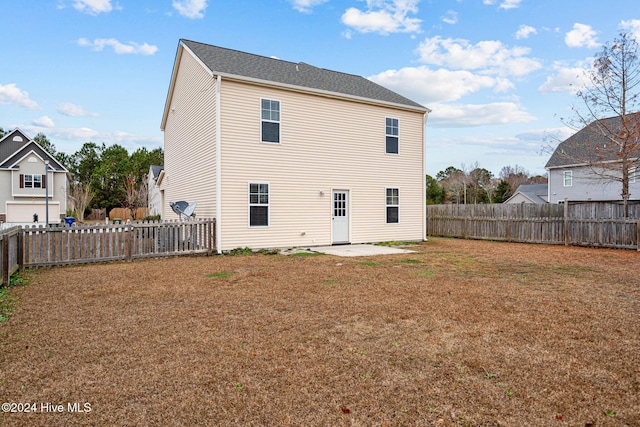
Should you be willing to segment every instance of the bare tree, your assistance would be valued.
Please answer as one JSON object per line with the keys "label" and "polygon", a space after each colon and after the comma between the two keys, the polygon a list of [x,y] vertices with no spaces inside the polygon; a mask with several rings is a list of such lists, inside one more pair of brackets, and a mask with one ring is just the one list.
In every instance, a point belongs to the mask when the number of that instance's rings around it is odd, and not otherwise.
{"label": "bare tree", "polygon": [[148,202],[148,192],[146,175],[142,177],[139,181],[133,173],[126,176],[124,186],[125,194],[125,198],[123,202],[123,207],[129,210],[132,220],[136,220],[136,212],[138,208],[147,206]]}
{"label": "bare tree", "polygon": [[500,178],[508,183],[511,189],[514,193],[520,185],[533,183],[529,173],[524,167],[517,165],[513,166],[504,166],[501,170],[499,174]]}
{"label": "bare tree", "polygon": [[580,132],[559,145],[556,152],[577,164],[585,165],[598,177],[605,181],[621,183],[621,196],[625,206],[625,215],[628,215],[628,208],[630,172],[634,173],[636,168],[640,167],[640,116],[638,112],[640,100],[640,63],[638,43],[630,33],[621,33],[614,41],[604,45],[601,52],[596,55],[592,69],[586,73],[588,83],[585,88],[577,93],[583,108],[572,107],[574,118],[562,122]]}
{"label": "bare tree", "polygon": [[89,183],[82,183],[76,182],[71,185],[69,191],[69,198],[72,203],[72,207],[76,214],[78,221],[84,221],[84,213],[89,204],[93,200],[94,194]]}

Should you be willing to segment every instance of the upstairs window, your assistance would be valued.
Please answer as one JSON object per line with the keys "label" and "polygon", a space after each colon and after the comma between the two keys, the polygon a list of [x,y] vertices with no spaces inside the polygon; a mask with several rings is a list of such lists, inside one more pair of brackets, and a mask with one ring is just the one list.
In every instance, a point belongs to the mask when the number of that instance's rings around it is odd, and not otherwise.
{"label": "upstairs window", "polygon": [[398,119],[394,118],[390,118],[386,117],[386,153],[391,154],[399,154],[399,126]]}
{"label": "upstairs window", "polygon": [[32,174],[20,174],[20,188],[44,188],[44,175]]}
{"label": "upstairs window", "polygon": [[267,227],[269,224],[269,184],[265,183],[249,183],[249,223],[250,227]]}
{"label": "upstairs window", "polygon": [[275,100],[263,99],[261,101],[261,142],[280,143],[280,102]]}
{"label": "upstairs window", "polygon": [[572,185],[572,171],[564,171],[563,174],[563,181],[564,187],[571,187]]}
{"label": "upstairs window", "polygon": [[633,167],[629,169],[628,177],[629,183],[635,183],[637,179],[638,173],[638,171],[636,167]]}
{"label": "upstairs window", "polygon": [[390,224],[399,222],[399,188],[386,188],[386,223]]}

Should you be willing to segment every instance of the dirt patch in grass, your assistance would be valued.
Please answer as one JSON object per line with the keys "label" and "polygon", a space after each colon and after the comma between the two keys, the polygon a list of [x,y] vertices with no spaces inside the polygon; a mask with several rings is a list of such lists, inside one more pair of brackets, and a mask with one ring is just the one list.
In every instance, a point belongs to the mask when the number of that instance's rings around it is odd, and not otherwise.
{"label": "dirt patch in grass", "polygon": [[[0,327],[0,394],[2,402],[36,403],[37,413],[1,413],[1,425],[303,425],[586,426],[640,425],[640,254],[634,251],[596,249],[440,239],[433,239],[415,248],[419,253],[366,258],[306,257],[252,255],[176,258],[39,270],[28,286],[11,288],[13,313]],[[90,404],[90,412],[70,413],[69,403]],[[44,413],[47,404],[63,406],[63,413]]]}

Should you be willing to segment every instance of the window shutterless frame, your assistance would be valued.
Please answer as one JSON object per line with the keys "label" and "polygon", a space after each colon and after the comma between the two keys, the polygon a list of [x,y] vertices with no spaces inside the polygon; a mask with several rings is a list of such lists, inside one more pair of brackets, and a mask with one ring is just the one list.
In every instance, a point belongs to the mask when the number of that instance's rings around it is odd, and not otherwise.
{"label": "window shutterless frame", "polygon": [[566,187],[571,187],[572,185],[572,171],[563,171],[563,186]]}
{"label": "window shutterless frame", "polygon": [[261,182],[250,182],[248,185],[248,206],[249,226],[250,228],[261,227],[268,227],[270,220],[270,193],[269,195],[270,187],[269,183]]}
{"label": "window shutterless frame", "polygon": [[387,187],[386,190],[386,196],[385,200],[386,208],[386,224],[392,224],[399,223],[399,189],[396,187]]}
{"label": "window shutterless frame", "polygon": [[385,152],[388,154],[399,154],[399,119],[395,118],[387,117],[385,119]]}
{"label": "window shutterless frame", "polygon": [[281,123],[281,104],[279,100],[268,99],[266,98],[261,98],[260,103],[260,127],[261,142],[279,144],[281,137],[281,131],[280,127]]}

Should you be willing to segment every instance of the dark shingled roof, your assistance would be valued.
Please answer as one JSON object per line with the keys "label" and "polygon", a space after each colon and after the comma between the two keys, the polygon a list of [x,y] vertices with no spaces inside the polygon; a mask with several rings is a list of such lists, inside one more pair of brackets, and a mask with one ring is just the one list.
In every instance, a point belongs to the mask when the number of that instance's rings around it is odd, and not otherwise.
{"label": "dark shingled roof", "polygon": [[331,92],[391,103],[427,110],[425,107],[415,102],[377,84],[363,77],[319,68],[303,63],[296,63],[257,55],[182,39],[181,43],[194,53],[214,74],[223,74],[239,76],[305,88]]}
{"label": "dark shingled roof", "polygon": [[[622,121],[620,116],[598,120],[591,123],[576,133],[559,144],[545,166],[547,168],[559,167],[620,160],[619,149],[618,145],[610,141],[607,135],[614,135],[620,132],[622,127]],[[637,133],[639,131],[640,119],[640,113],[634,113],[626,116],[630,118],[630,131]],[[640,156],[640,147],[638,147],[638,154],[632,157]]]}

